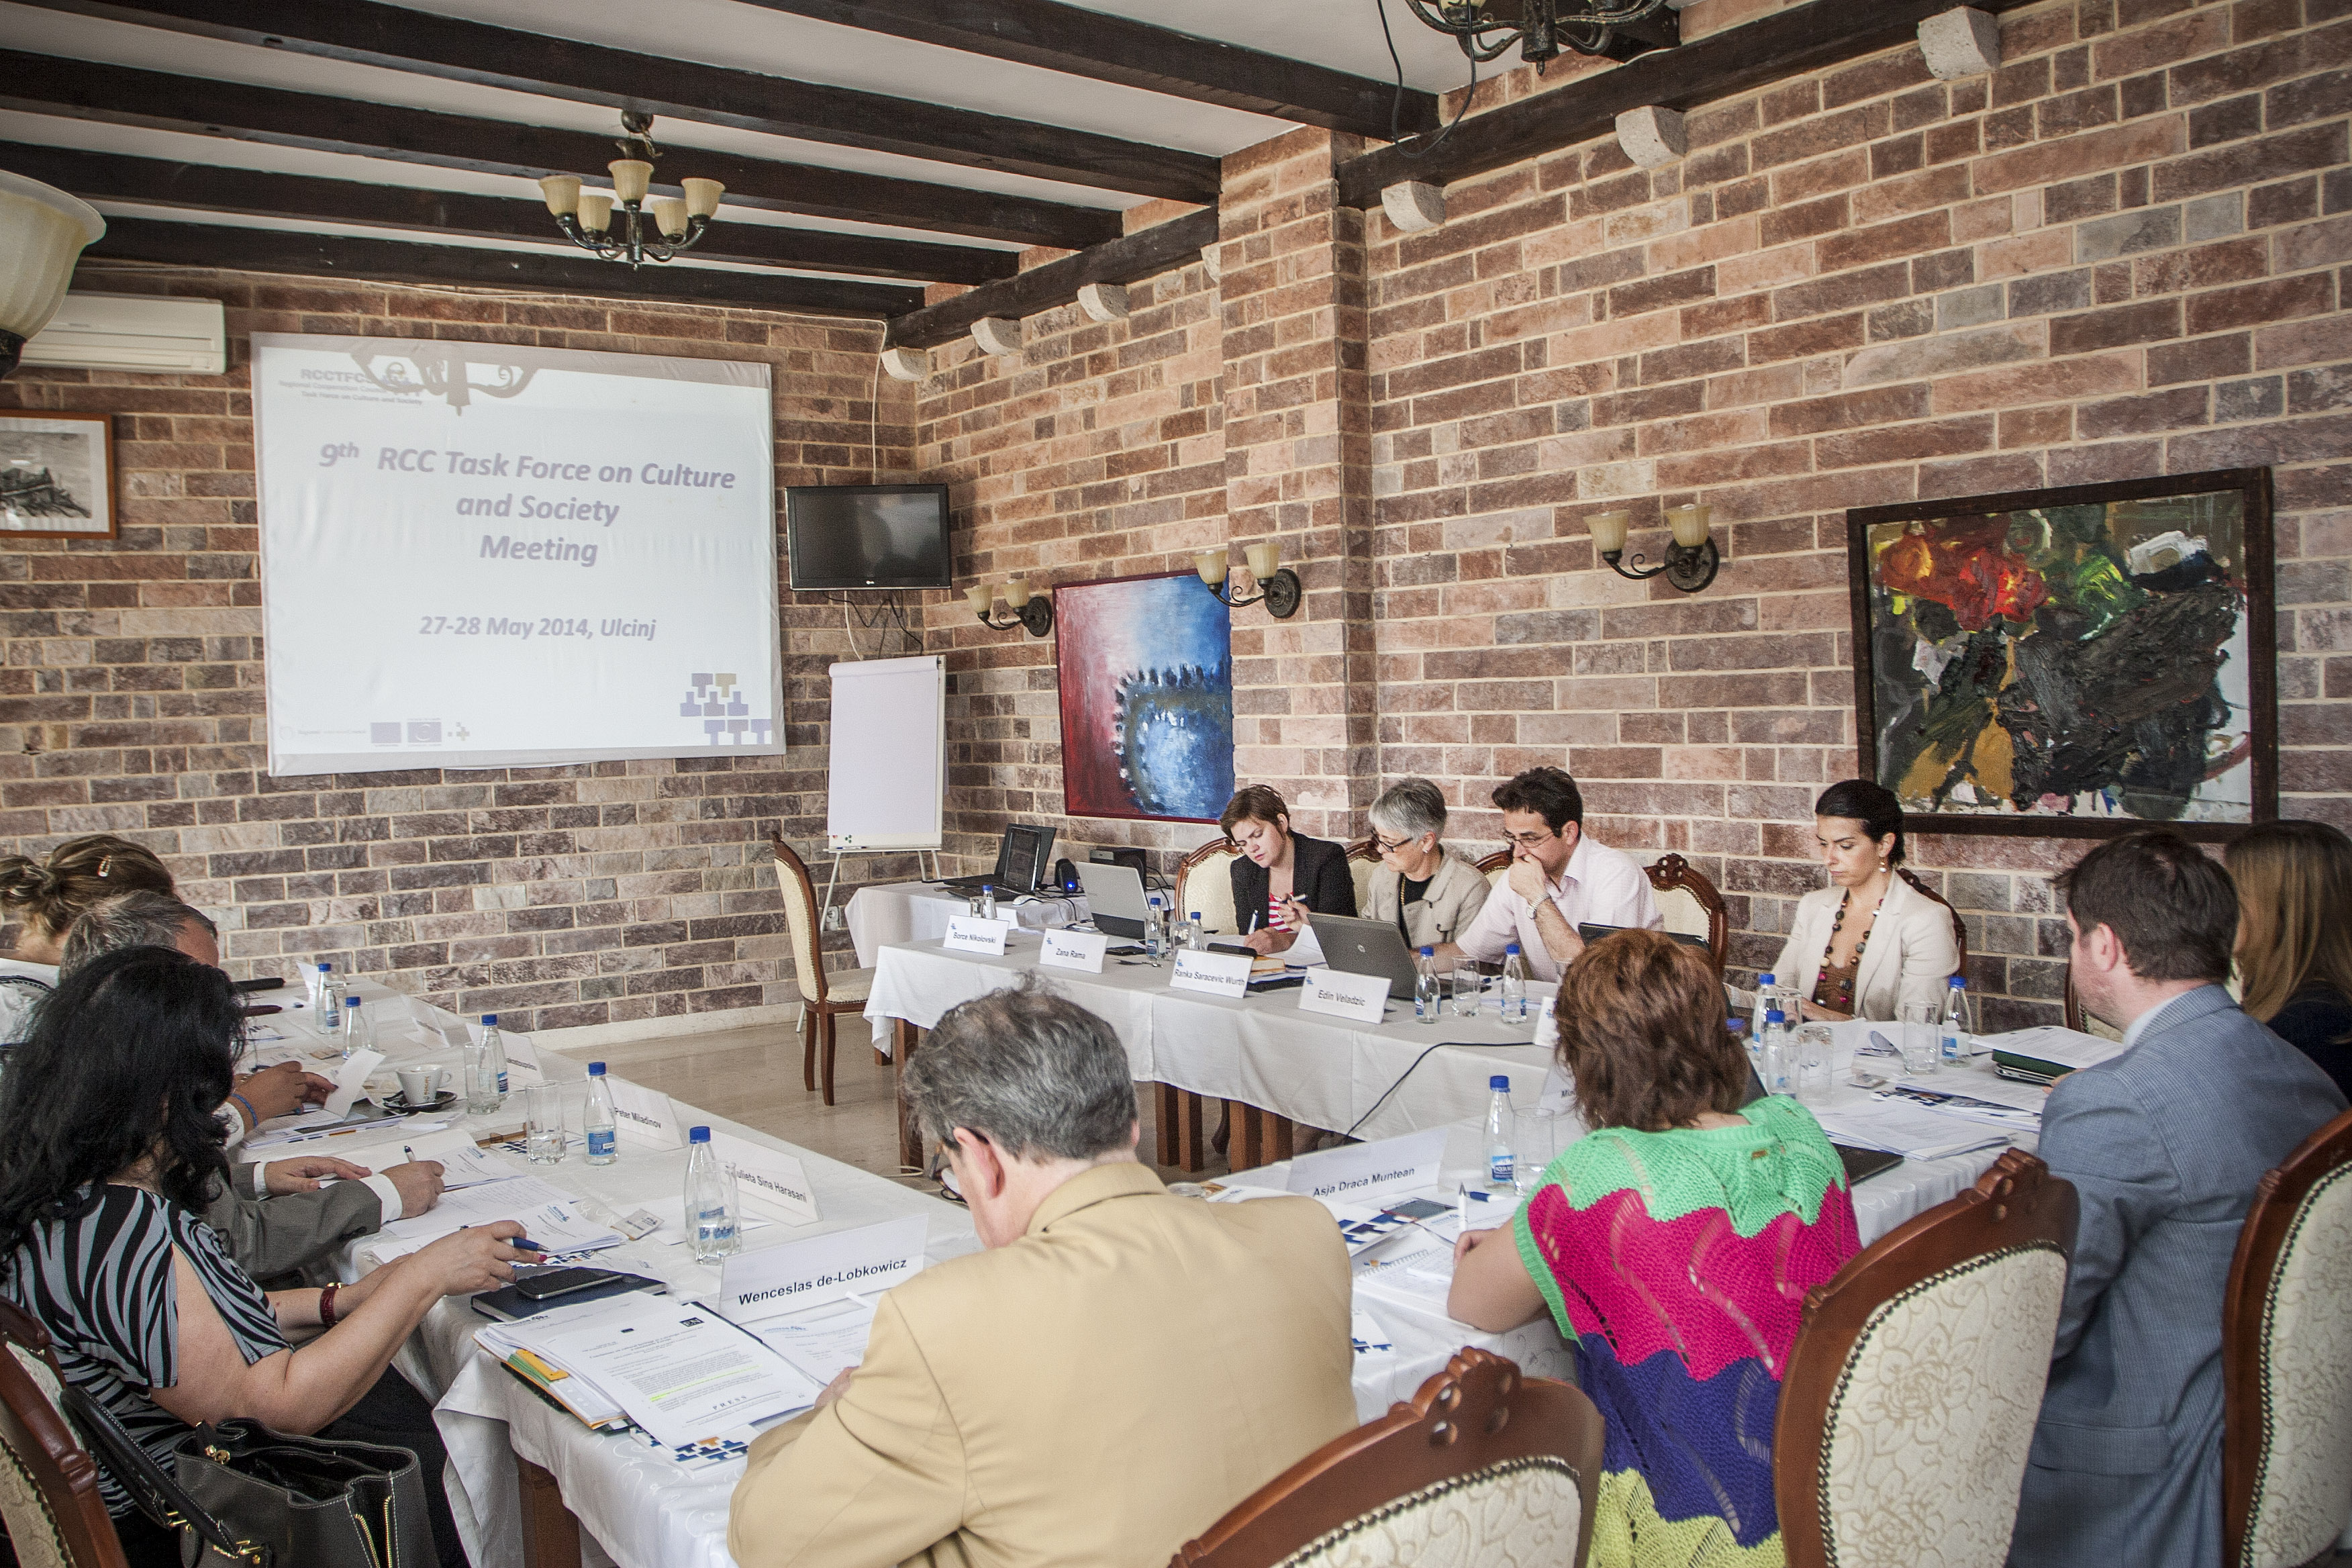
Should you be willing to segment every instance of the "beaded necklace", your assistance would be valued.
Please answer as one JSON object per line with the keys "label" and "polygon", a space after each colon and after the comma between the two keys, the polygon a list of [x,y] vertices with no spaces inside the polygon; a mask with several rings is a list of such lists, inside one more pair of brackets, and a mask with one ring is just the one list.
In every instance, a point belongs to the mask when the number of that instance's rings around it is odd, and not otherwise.
{"label": "beaded necklace", "polygon": [[[1853,988],[1867,944],[1874,930],[1876,914],[1883,906],[1885,895],[1883,891],[1878,904],[1874,906],[1869,927],[1861,932],[1838,984],[1837,1008],[1851,1015]],[[1824,950],[1823,962],[1825,965],[1850,909],[1852,889],[1848,889],[1843,897]]]}

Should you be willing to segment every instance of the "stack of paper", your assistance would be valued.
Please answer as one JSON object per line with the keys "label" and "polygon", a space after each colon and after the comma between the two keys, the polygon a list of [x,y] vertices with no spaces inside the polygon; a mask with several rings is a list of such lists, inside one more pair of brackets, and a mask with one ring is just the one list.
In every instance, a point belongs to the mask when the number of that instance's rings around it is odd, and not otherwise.
{"label": "stack of paper", "polygon": [[1885,1093],[1935,1112],[2006,1128],[2038,1133],[2047,1090],[2042,1086],[1970,1071],[1898,1082]]}
{"label": "stack of paper", "polygon": [[533,1176],[511,1176],[445,1194],[439,1205],[425,1215],[393,1221],[383,1228],[397,1246],[376,1245],[373,1249],[384,1258],[413,1250],[462,1228],[506,1220],[519,1221],[524,1227],[524,1238],[537,1243],[550,1254],[562,1255],[591,1251],[619,1245],[625,1238],[609,1226],[586,1214],[579,1203]]}
{"label": "stack of paper", "polygon": [[667,1449],[688,1448],[727,1438],[751,1425],[812,1405],[822,1386],[755,1338],[700,1304],[630,1295],[567,1313],[490,1325],[477,1331],[476,1341],[540,1386],[515,1357],[548,1370],[545,1390],[591,1426],[616,1410]]}
{"label": "stack of paper", "polygon": [[877,1309],[876,1300],[853,1296],[797,1312],[741,1325],[784,1360],[821,1387],[862,1362]]}
{"label": "stack of paper", "polygon": [[2098,1064],[2121,1053],[2121,1043],[2056,1026],[2045,1026],[1980,1038],[1979,1043],[1991,1048],[1998,1071],[2029,1081],[2049,1082],[2069,1071]]}
{"label": "stack of paper", "polygon": [[1836,1142],[1888,1152],[1913,1159],[1937,1159],[2006,1143],[2009,1140],[1998,1130],[1934,1111],[1909,1100],[1895,1096],[1874,1096],[1854,1100],[1844,1100],[1817,1110],[1816,1116],[1824,1132]]}
{"label": "stack of paper", "polygon": [[1381,1257],[1360,1263],[1356,1273],[1356,1287],[1420,1308],[1444,1313],[1454,1270],[1451,1247],[1432,1237],[1416,1237],[1404,1239],[1383,1251]]}

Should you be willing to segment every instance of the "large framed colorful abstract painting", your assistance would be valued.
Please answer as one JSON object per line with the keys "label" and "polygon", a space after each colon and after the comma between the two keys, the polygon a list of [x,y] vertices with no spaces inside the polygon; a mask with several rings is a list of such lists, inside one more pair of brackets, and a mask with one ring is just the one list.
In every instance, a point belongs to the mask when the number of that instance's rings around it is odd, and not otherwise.
{"label": "large framed colorful abstract painting", "polygon": [[1914,831],[2090,837],[2162,823],[2210,839],[2275,816],[2276,762],[2270,471],[2241,469],[1850,510],[1858,723],[1865,769],[1900,797]]}
{"label": "large framed colorful abstract painting", "polygon": [[1187,573],[1057,585],[1055,599],[1066,811],[1071,816],[1214,821],[1234,792],[1230,610],[1203,586],[1195,573]]}

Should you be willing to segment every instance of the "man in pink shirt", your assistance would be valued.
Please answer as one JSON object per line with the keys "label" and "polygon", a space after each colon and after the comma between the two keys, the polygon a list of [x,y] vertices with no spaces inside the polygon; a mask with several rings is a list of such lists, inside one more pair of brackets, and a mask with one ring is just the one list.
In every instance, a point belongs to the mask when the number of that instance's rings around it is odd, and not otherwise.
{"label": "man in pink shirt", "polygon": [[1490,963],[1503,959],[1507,943],[1517,942],[1534,977],[1552,981],[1585,945],[1576,928],[1582,923],[1660,929],[1664,925],[1645,873],[1631,857],[1586,837],[1582,830],[1582,800],[1575,781],[1563,770],[1543,766],[1522,773],[1495,790],[1491,798],[1501,812],[1514,859],[1507,876],[1455,942],[1438,947],[1437,952]]}

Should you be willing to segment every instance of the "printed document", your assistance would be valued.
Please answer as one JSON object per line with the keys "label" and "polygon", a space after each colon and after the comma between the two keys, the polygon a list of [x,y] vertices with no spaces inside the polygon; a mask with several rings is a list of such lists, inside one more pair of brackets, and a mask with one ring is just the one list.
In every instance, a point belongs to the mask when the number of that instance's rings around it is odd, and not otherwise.
{"label": "printed document", "polygon": [[649,1435],[666,1446],[682,1446],[813,1405],[822,1387],[758,1341],[699,1304],[639,1300],[621,1310],[551,1333],[534,1346],[569,1373],[595,1384]]}

